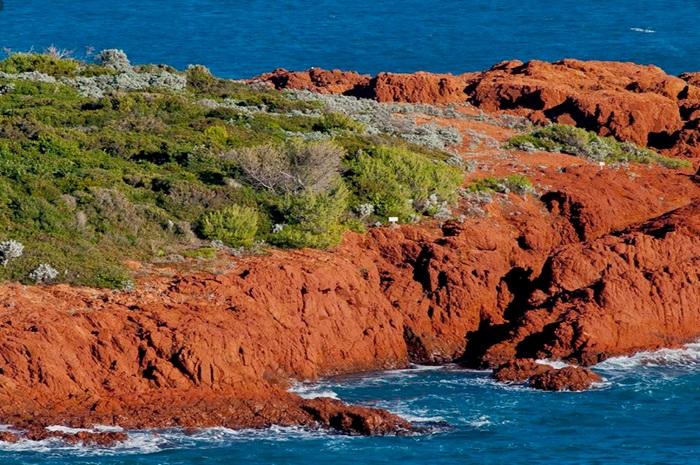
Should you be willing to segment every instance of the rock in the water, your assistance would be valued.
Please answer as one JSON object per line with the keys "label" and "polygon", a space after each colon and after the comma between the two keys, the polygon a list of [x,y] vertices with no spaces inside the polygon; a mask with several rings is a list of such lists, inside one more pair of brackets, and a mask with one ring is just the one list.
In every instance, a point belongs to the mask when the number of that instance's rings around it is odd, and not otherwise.
{"label": "rock in the water", "polygon": [[538,363],[532,359],[523,359],[519,358],[508,362],[495,369],[493,375],[495,379],[501,382],[525,382],[533,376],[544,373],[553,369],[551,366]]}
{"label": "rock in the water", "polygon": [[587,368],[570,366],[560,369],[552,369],[533,376],[529,379],[529,385],[534,388],[543,390],[554,391],[582,391],[588,389],[595,383],[601,382],[602,378],[597,374]]}

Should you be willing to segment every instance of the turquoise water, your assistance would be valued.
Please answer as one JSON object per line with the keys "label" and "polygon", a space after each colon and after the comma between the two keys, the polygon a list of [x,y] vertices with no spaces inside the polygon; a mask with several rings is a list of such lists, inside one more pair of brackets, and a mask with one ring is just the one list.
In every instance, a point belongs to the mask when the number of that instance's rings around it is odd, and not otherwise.
{"label": "turquoise water", "polygon": [[[302,69],[312,66],[351,69],[373,73],[381,70],[453,72],[481,69],[506,58],[553,60],[568,57],[622,60],[658,64],[671,73],[700,69],[700,3],[675,0],[561,1],[352,1],[172,0],[154,1],[4,0],[0,14],[0,46],[14,50],[42,49],[52,44],[85,56],[87,49],[124,48],[135,63],[162,62],[182,68],[191,63],[204,63],[220,76],[247,77],[279,67]],[[223,429],[207,430],[190,437],[177,431],[132,432],[130,441],[114,449],[79,448],[55,442],[0,444],[0,464],[226,464],[239,463],[262,464],[348,463],[517,464],[699,464],[700,436],[697,430],[700,407],[700,352],[695,348],[613,360],[596,368],[607,380],[601,387],[586,393],[544,393],[492,383],[487,373],[466,371],[453,368],[408,370],[327,381],[320,385],[298,387],[304,395],[328,394],[352,402],[384,407],[431,427],[431,433],[417,436],[369,438],[345,437],[296,429],[236,432]]]}
{"label": "turquoise water", "polygon": [[331,396],[354,402],[386,408],[430,428],[430,433],[407,437],[347,437],[292,428],[237,432],[223,429],[205,430],[191,437],[176,431],[134,432],[130,441],[116,449],[90,449],[48,442],[37,444],[0,445],[0,463],[5,464],[222,464],[342,464],[346,463],[459,464],[549,464],[555,459],[560,464],[622,464],[647,465],[697,464],[700,451],[697,414],[700,407],[700,343],[680,350],[668,350],[609,360],[595,368],[606,380],[592,391],[580,393],[544,393],[517,386],[498,385],[490,379],[488,373],[463,370],[456,367],[423,367],[330,380],[314,385],[301,385],[294,389],[305,396]]}
{"label": "turquoise water", "polygon": [[183,67],[190,63],[204,63],[218,74],[234,77],[247,77],[279,67],[305,69],[311,66],[360,70],[364,72],[425,70],[457,72],[482,69],[502,60],[511,58],[555,60],[564,57],[623,60],[657,64],[674,73],[700,69],[700,29],[696,26],[700,11],[700,2],[675,0],[587,0],[517,0],[439,0],[317,1],[281,0],[119,0],[4,0],[4,8],[0,13],[0,46],[17,50],[42,49],[52,44],[82,54],[88,46],[98,49],[113,47],[124,48],[137,63],[158,62]]}

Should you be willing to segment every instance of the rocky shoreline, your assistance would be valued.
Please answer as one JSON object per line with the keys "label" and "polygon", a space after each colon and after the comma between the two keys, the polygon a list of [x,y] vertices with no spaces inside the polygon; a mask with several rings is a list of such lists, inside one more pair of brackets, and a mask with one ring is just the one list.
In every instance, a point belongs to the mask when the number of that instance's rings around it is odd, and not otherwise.
{"label": "rocky shoreline", "polygon": [[[479,169],[467,177],[526,173],[536,186],[533,192],[497,192],[487,198],[465,194],[452,220],[371,229],[366,234],[348,233],[340,247],[330,251],[273,251],[269,255],[234,259],[234,267],[215,275],[164,267],[153,270],[136,263],[143,275],[135,291],[123,292],[71,287],[0,285],[0,424],[11,424],[25,433],[0,435],[0,440],[45,438],[45,426],[60,424],[82,429],[101,424],[131,428],[227,426],[233,428],[297,425],[328,428],[346,434],[401,434],[412,431],[411,424],[385,411],[347,405],[332,399],[303,399],[287,390],[291,382],[341,374],[404,367],[411,363],[436,364],[456,362],[466,367],[492,368],[498,381],[524,383],[542,390],[582,390],[601,380],[588,367],[612,356],[681,345],[700,336],[700,188],[694,170],[632,164],[606,165],[566,154],[502,148],[518,130],[503,122],[503,115],[524,118],[536,124],[551,121],[572,124],[692,161],[696,170],[700,159],[700,84],[695,74],[670,77],[657,68],[627,64],[566,60],[555,64],[506,62],[484,72],[457,76],[428,74],[363,76],[347,72],[315,70],[295,74],[281,70],[255,79],[282,88],[434,106],[433,116],[413,108],[407,112],[416,127],[431,124],[459,135],[448,150]],[[105,442],[124,440],[121,435],[93,436],[85,432],[75,440]],[[539,359],[562,360],[573,365],[559,370],[534,362]]]}

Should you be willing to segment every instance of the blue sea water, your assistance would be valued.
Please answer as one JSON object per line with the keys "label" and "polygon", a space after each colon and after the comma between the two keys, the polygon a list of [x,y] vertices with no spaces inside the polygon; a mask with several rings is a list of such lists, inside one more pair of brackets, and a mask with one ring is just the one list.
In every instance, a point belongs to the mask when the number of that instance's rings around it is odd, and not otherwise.
{"label": "blue sea water", "polygon": [[[569,57],[654,63],[673,73],[700,69],[700,2],[673,0],[511,1],[441,0],[368,1],[154,0],[89,1],[73,0],[0,0],[0,47],[18,51],[56,46],[84,56],[87,49],[124,48],[135,63],[167,63],[182,68],[191,63],[207,64],[217,74],[230,77],[247,77],[279,67],[302,70],[311,66],[350,69],[373,73],[383,70],[453,72],[482,69],[507,58],[554,60]],[[450,368],[405,370],[323,381],[320,385],[298,387],[303,395],[329,394],[347,401],[383,407],[431,427],[431,433],[408,437],[346,437],[296,429],[275,428],[263,431],[206,430],[190,436],[178,431],[132,432],[130,441],[114,449],[81,448],[56,442],[0,444],[0,464],[235,464],[340,464],[344,463],[459,464],[689,464],[700,463],[699,413],[700,409],[700,347],[694,347],[612,360],[595,368],[607,379],[603,385],[586,393],[545,393],[492,383],[487,373]]]}
{"label": "blue sea water", "polygon": [[205,430],[189,436],[177,431],[135,432],[130,441],[113,450],[70,446],[56,442],[0,444],[0,464],[108,465],[125,464],[153,465],[168,464],[341,464],[462,464],[487,465],[512,464],[653,465],[696,464],[700,462],[700,439],[697,416],[700,409],[700,343],[683,348],[612,359],[594,367],[604,378],[604,382],[591,391],[552,393],[535,391],[522,386],[500,385],[491,380],[488,373],[449,367],[422,367],[327,380],[317,384],[296,386],[295,390],[306,397],[327,396],[388,409],[429,428],[430,432],[408,437],[350,437],[294,428],[276,428],[260,431]]}
{"label": "blue sea water", "polygon": [[136,63],[168,63],[180,68],[192,63],[204,63],[218,74],[230,77],[248,77],[280,67],[302,70],[312,66],[358,70],[370,73],[381,71],[407,72],[421,70],[440,72],[477,71],[507,58],[556,60],[565,57],[631,61],[656,64],[673,73],[700,70],[700,2],[676,0],[555,0],[361,0],[118,0],[4,0],[4,7],[0,14],[0,46],[14,50],[41,49],[53,45],[83,54],[86,48],[124,48]]}

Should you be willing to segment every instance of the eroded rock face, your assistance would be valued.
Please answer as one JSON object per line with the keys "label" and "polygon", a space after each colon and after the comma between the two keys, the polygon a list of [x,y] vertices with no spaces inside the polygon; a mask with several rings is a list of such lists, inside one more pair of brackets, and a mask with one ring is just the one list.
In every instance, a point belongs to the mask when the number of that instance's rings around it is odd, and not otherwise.
{"label": "eroded rock face", "polygon": [[451,103],[461,103],[466,102],[465,89],[472,75],[468,74],[456,76],[449,74],[438,74],[418,72],[413,74],[381,73],[370,83],[373,90],[372,97],[381,102],[397,102],[442,104]]}
{"label": "eroded rock face", "polygon": [[487,111],[506,110],[518,110],[536,121],[553,121],[598,131],[601,135],[610,135],[642,145],[657,145],[663,140],[666,144],[683,126],[678,107],[680,100],[689,85],[682,79],[666,75],[660,68],[627,63],[563,60],[555,63],[535,61],[524,63],[516,61],[503,63],[483,73],[469,90],[471,101]]}
{"label": "eroded rock face", "polygon": [[357,73],[337,70],[326,70],[318,68],[312,68],[306,71],[293,72],[280,68],[260,76],[255,81],[272,83],[277,89],[286,89],[308,90],[320,93],[326,93],[352,95],[359,97],[374,97],[369,88],[371,77]]}
{"label": "eroded rock face", "polygon": [[492,345],[483,359],[492,364],[497,364],[515,353],[522,357],[565,359],[588,365],[614,355],[629,354],[637,351],[677,345],[697,337],[700,314],[695,309],[700,299],[700,276],[697,268],[700,261],[700,204],[696,202],[640,225],[590,241],[564,247],[550,258],[542,274],[541,288],[531,294],[532,309],[526,311],[503,342]]}
{"label": "eroded rock face", "polygon": [[[613,355],[682,344],[700,335],[700,187],[689,173],[648,166],[605,168],[562,154],[502,153],[499,145],[513,133],[502,125],[492,125],[470,106],[451,122],[443,112],[438,124],[455,124],[469,139],[477,129],[494,141],[488,155],[463,147],[467,157],[481,157],[479,175],[527,174],[538,187],[537,195],[496,194],[474,214],[466,197],[454,211],[467,217],[442,223],[372,229],[364,235],[348,233],[342,246],[332,251],[273,251],[268,255],[239,259],[217,275],[174,269],[143,277],[134,292],[118,292],[60,286],[34,287],[9,284],[0,285],[0,422],[28,431],[57,423],[81,429],[97,424],[119,425],[125,428],[228,426],[233,428],[290,425],[330,428],[345,434],[401,433],[411,426],[385,411],[349,406],[330,399],[303,399],[287,390],[292,381],[346,373],[404,367],[411,363],[459,362],[467,366],[496,368],[496,379],[551,389],[580,389],[596,381],[594,374],[582,368],[558,370],[533,362],[539,358],[564,359],[586,367]],[[384,99],[451,99],[475,90],[483,76],[383,76]],[[616,92],[656,95],[671,102],[679,83],[648,70],[654,78],[639,75],[633,89],[618,74],[623,68],[598,79]],[[305,83],[345,92],[368,85],[370,78],[358,76],[346,86],[342,75],[317,73]],[[488,72],[504,76],[535,74],[538,69],[511,62]],[[563,63],[568,72],[590,77],[594,71]]]}

